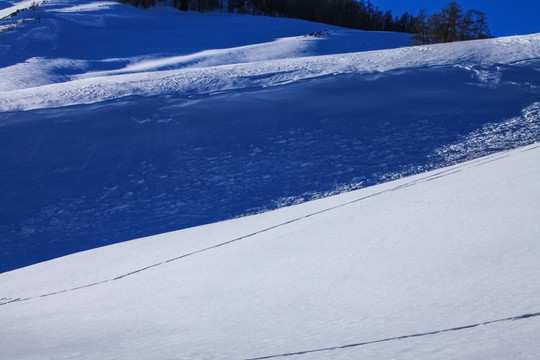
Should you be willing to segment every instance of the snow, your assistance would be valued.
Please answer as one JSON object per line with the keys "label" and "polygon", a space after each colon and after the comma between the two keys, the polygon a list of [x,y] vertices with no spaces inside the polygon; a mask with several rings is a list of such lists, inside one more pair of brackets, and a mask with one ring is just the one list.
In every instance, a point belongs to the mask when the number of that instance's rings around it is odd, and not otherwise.
{"label": "snow", "polygon": [[0,263],[0,272],[103,245],[256,213],[394,179],[540,141],[538,34],[433,46],[407,47],[408,34],[358,31],[298,20],[215,13],[208,14],[186,13],[162,6],[145,11],[117,3],[52,0],[4,21],[14,29],[1,34],[0,79],[0,181],[3,191],[0,206],[0,244],[4,258]]}
{"label": "snow", "polygon": [[[231,57],[235,64],[177,70],[149,71],[149,69],[177,65],[199,58],[212,57],[216,52],[142,62],[114,72],[99,73],[94,77],[90,74],[84,74],[82,79],[19,90],[5,91],[0,102],[0,110],[5,111],[25,110],[94,103],[133,95],[150,96],[195,96],[208,95],[219,92],[275,86],[298,81],[331,75],[352,73],[359,74],[384,73],[392,70],[455,65],[467,68],[478,64],[483,67],[490,67],[500,64],[511,64],[522,60],[540,57],[540,34],[536,34],[517,38],[520,51],[515,53],[515,42],[508,38],[446,45],[436,45],[424,47],[412,47],[370,52],[276,60],[272,46],[269,50],[269,57],[273,60],[261,61],[257,57],[250,59],[249,52],[242,49],[242,64],[234,56],[239,49],[229,49],[226,57],[223,50],[218,52],[217,58]],[[497,78],[490,79],[488,70],[474,71],[482,82],[498,82]],[[299,38],[279,42],[279,50],[299,47],[282,45],[291,41],[306,41]],[[258,46],[253,52],[259,52],[269,46]],[[126,72],[130,74],[114,75],[115,72]],[[225,60],[218,58],[217,63]]]}
{"label": "snow", "polygon": [[9,16],[18,11],[24,10],[29,8],[32,6],[36,6],[40,5],[43,1],[44,0],[24,0],[19,2],[10,4],[13,6],[6,6],[5,1],[2,2],[2,7],[0,10],[0,19],[2,19]]}
{"label": "snow", "polygon": [[49,0],[30,11],[31,2],[1,1],[0,6],[0,210],[0,359],[244,359],[253,358],[346,359],[535,358],[538,353],[539,314],[540,202],[540,34],[409,48],[407,34],[358,31],[298,20],[215,13],[180,12],[162,4],[146,11],[112,1]]}
{"label": "snow", "polygon": [[110,1],[103,1],[99,2],[93,2],[85,4],[76,5],[63,8],[56,9],[55,11],[62,12],[70,12],[68,13],[77,12],[75,13],[84,12],[89,12],[96,11],[104,9],[108,9],[118,5],[118,2]]}
{"label": "snow", "polygon": [[[537,144],[511,151],[499,153],[454,166],[262,214],[145,238],[82,252],[0,275],[0,290],[5,302],[0,307],[3,358],[103,358],[251,358],[337,347],[331,350],[295,355],[300,359],[367,357],[372,358],[396,357],[410,359],[455,357],[467,360],[487,356],[497,359],[513,357],[534,358],[539,350],[536,338],[540,324],[535,316],[514,320],[510,318],[537,312],[539,260],[538,188],[540,148]],[[346,348],[342,346],[428,332],[422,336]],[[428,333],[509,318],[504,321],[434,334]]]}

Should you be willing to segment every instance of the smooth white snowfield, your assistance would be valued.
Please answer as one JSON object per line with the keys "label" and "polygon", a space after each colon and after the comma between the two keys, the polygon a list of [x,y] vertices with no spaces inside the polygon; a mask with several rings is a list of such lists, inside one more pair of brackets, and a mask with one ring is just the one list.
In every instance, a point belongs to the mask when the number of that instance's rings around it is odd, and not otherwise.
{"label": "smooth white snowfield", "polygon": [[[533,145],[485,157],[454,166],[315,201],[256,215],[126,242],[67,256],[0,275],[1,359],[242,359],[287,354],[296,359],[447,359],[535,359],[540,351],[540,316],[519,317],[540,312],[540,221],[540,144]],[[449,330],[482,323],[478,326]],[[417,335],[399,340],[393,338]]]}

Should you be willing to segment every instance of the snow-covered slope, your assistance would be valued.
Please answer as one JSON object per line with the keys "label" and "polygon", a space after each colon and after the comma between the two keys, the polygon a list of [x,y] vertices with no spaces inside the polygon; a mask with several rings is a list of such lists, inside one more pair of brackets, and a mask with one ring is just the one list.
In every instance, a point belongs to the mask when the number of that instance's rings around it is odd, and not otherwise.
{"label": "snow-covered slope", "polygon": [[257,17],[217,13],[213,14],[184,13],[170,7],[157,7],[145,11],[114,2],[106,2],[49,0],[35,10],[24,11],[16,17],[3,20],[9,22],[27,21],[22,25],[2,34],[0,65],[3,81],[0,90],[12,90],[76,79],[126,73],[131,74],[155,70],[180,69],[291,58],[303,56],[370,50],[407,45],[407,34],[379,33],[375,34],[338,28],[327,25],[289,19]]}
{"label": "snow-covered slope", "polygon": [[[433,46],[407,47],[407,34],[363,32],[296,20],[217,13],[206,14],[184,13],[163,5],[144,11],[114,2],[50,0],[0,22],[0,272],[99,246],[245,215],[367,186],[540,141],[540,34]],[[0,1],[3,17],[30,4]]]}
{"label": "snow-covered slope", "polygon": [[[165,8],[153,9],[147,12],[112,3],[98,3],[59,9],[57,1],[51,1],[51,5],[44,5],[45,19],[34,13],[33,29],[19,36],[16,29],[10,42],[17,45],[17,50],[8,45],[3,52],[5,66],[0,72],[2,79],[0,105],[0,111],[24,110],[93,103],[134,95],[147,96],[204,96],[220,92],[267,87],[330,75],[354,73],[358,74],[387,72],[391,70],[453,65],[467,68],[478,66],[488,67],[500,64],[510,64],[540,57],[540,34],[457,44],[422,47],[408,47],[383,51],[372,51],[407,44],[407,34],[382,33],[375,35],[364,32],[332,28],[325,25],[286,19],[256,18],[255,27],[253,17],[231,16],[202,16],[198,14],[179,14],[175,9]],[[77,29],[77,39],[65,39],[74,29],[69,23],[76,22],[79,26],[82,16],[85,20]],[[191,27],[194,23],[199,27],[210,21],[218,23],[202,31],[195,31]],[[119,5],[122,10],[118,16],[111,19],[110,8]],[[160,26],[149,30],[147,22],[159,18]],[[135,30],[133,37],[118,22]],[[103,43],[121,45],[121,49],[111,49]],[[234,26],[235,31],[222,32],[227,25]],[[264,21],[273,21],[272,27],[264,28]],[[48,40],[52,49],[40,49]],[[282,23],[294,28],[281,30]],[[369,52],[353,53],[360,50],[373,50]],[[164,37],[169,41],[157,40]]]}
{"label": "snow-covered slope", "polygon": [[1,358],[6,359],[244,359],[251,358],[340,359],[362,358],[437,359],[449,358],[534,359],[540,351],[538,336],[540,329],[540,266],[539,217],[540,147],[536,144],[423,174],[271,212],[150,237],[83,252],[0,275]]}
{"label": "snow-covered slope", "polygon": [[34,10],[23,10],[34,3],[0,0],[0,351],[0,359],[247,359],[251,358],[336,359],[534,359],[540,352],[540,282],[540,145],[540,34],[433,46],[407,47],[407,35],[356,31],[296,20],[216,13],[208,14],[183,13],[162,5],[145,11],[109,1],[47,0]]}

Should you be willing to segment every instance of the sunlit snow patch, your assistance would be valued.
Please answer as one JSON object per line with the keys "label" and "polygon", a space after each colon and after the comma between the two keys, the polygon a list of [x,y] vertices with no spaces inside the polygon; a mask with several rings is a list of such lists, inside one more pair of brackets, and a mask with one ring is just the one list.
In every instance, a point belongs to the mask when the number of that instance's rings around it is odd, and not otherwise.
{"label": "sunlit snow patch", "polygon": [[442,158],[445,163],[452,164],[463,162],[474,158],[491,154],[500,151],[506,150],[510,147],[518,147],[527,145],[539,141],[540,131],[540,103],[537,102],[532,104],[523,110],[521,116],[518,116],[501,123],[491,123],[483,125],[480,129],[476,130],[464,137],[462,141],[452,144],[443,146],[435,150],[433,157]]}
{"label": "sunlit snow patch", "polygon": [[59,12],[89,12],[101,10],[110,8],[119,5],[119,2],[105,1],[98,2],[93,2],[93,3],[77,5],[58,9],[54,9],[54,11]]}
{"label": "sunlit snow patch", "polygon": [[2,68],[0,68],[0,77],[2,80],[0,83],[0,91],[6,91],[29,88],[66,81],[70,81],[69,72],[80,72],[89,66],[89,62],[82,60],[63,59],[61,58],[51,59],[38,57],[40,58],[31,58],[24,62]]}
{"label": "sunlit snow patch", "polygon": [[43,0],[24,0],[11,6],[0,10],[0,19],[10,16],[18,12],[19,11],[35,7],[43,3]]}
{"label": "sunlit snow patch", "polygon": [[75,76],[74,79],[78,79],[94,77],[164,70],[178,69],[192,67],[207,67],[232,64],[247,63],[288,58],[300,57],[304,54],[308,54],[308,50],[317,38],[292,37],[288,38],[278,39],[272,42],[238,47],[226,49],[216,49],[206,50],[192,54],[179,56],[155,58],[143,57],[128,59],[131,63],[123,68],[107,71],[90,72]]}

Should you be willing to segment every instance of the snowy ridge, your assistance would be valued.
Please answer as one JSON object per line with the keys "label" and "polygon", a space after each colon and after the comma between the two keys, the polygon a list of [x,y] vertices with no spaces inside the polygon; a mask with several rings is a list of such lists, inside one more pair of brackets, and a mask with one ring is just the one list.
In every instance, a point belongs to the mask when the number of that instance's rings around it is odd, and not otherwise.
{"label": "snowy ridge", "polygon": [[219,92],[273,86],[330,75],[352,73],[367,74],[425,67],[450,66],[473,67],[492,67],[499,64],[509,64],[540,59],[540,34],[450,44],[443,44],[346,54],[266,61],[210,67],[93,77],[21,90],[5,91],[1,93],[0,111],[16,111],[67,106],[77,104],[88,104],[130,96],[204,96]]}

